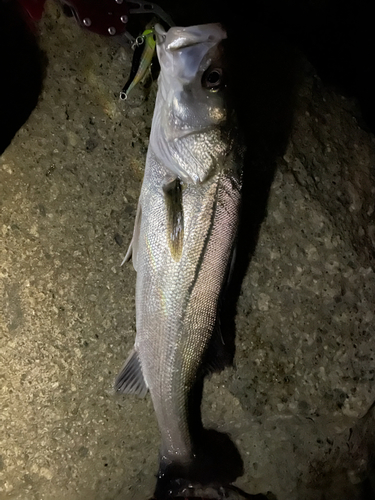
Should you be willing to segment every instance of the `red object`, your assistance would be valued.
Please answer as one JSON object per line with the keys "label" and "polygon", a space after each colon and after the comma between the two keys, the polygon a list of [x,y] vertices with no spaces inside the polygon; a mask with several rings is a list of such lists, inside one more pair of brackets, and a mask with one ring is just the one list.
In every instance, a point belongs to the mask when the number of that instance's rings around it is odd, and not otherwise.
{"label": "red object", "polygon": [[[174,25],[172,20],[168,14],[156,4],[143,0],[56,0],[73,15],[74,15],[79,25],[83,28],[98,34],[106,36],[123,35],[125,32],[128,40],[135,40],[127,31],[127,26],[129,15],[138,14],[151,14],[157,16],[170,26]],[[40,20],[44,10],[45,0],[16,0],[20,9],[31,29],[33,29],[33,22]]]}
{"label": "red object", "polygon": [[44,9],[45,1],[47,0],[18,0],[18,2],[31,19],[33,21],[38,21],[41,19]]}
{"label": "red object", "polygon": [[[83,28],[98,34],[107,36],[120,35],[126,31],[129,13],[129,9],[126,0],[61,0],[58,2],[68,7],[74,15],[79,25]],[[29,21],[35,22],[40,20],[44,10],[45,0],[17,0],[24,13],[26,13]]]}
{"label": "red object", "polygon": [[123,34],[126,30],[129,13],[129,9],[125,0],[60,0],[63,4],[69,6],[81,27],[101,35],[111,36]]}

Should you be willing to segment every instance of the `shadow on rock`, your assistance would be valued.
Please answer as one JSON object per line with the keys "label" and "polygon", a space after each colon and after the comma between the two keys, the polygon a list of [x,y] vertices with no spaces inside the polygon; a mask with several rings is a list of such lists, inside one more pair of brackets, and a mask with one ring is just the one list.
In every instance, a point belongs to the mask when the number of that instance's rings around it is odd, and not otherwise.
{"label": "shadow on rock", "polygon": [[16,2],[0,3],[0,66],[1,70],[0,125],[0,155],[7,148],[16,133],[25,122],[36,105],[41,91],[43,78],[42,61],[42,55],[37,45],[35,38],[18,10]]}
{"label": "shadow on rock", "polygon": [[234,103],[245,139],[247,150],[244,168],[242,210],[234,266],[221,314],[222,335],[233,359],[234,355],[235,319],[237,303],[243,279],[257,244],[260,227],[266,215],[268,198],[276,167],[276,162],[285,152],[292,126],[296,92],[301,74],[301,56],[283,40],[268,32],[265,26],[248,26],[245,33],[240,33],[229,25],[227,29],[231,63],[231,84],[234,89]]}
{"label": "shadow on rock", "polygon": [[[356,422],[354,426],[348,430],[346,439],[343,435],[344,443],[338,445],[334,454],[330,459],[325,458],[310,463],[310,478],[308,484],[300,485],[299,495],[304,498],[315,498],[319,491],[323,500],[373,500],[375,496],[375,403],[373,403],[366,414]],[[345,440],[348,448],[345,450]]]}
{"label": "shadow on rock", "polygon": [[369,500],[375,498],[375,401],[366,413],[352,429],[349,441],[349,445],[350,455],[352,462],[350,473],[351,478],[353,482],[359,484],[362,489],[362,495],[361,500]]}

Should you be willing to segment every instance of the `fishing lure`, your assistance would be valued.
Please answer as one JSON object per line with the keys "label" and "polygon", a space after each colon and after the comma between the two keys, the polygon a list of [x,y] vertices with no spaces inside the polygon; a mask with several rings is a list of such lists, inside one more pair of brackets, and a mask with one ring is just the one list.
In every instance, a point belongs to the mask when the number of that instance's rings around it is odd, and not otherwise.
{"label": "fishing lure", "polygon": [[120,99],[125,100],[131,91],[145,76],[151,65],[155,52],[156,44],[154,30],[152,29],[146,29],[135,41],[134,46],[133,44],[134,52],[131,70],[129,77],[126,83],[120,93]]}
{"label": "fishing lure", "polygon": [[[174,26],[173,20],[161,7],[156,4],[143,0],[56,0],[63,8],[65,13],[75,17],[76,21],[82,28],[103,36],[115,37],[121,43],[131,43],[134,51],[130,76],[120,93],[120,99],[125,100],[131,91],[145,76],[151,65],[156,49],[155,35],[150,23],[142,34],[135,38],[127,29],[129,17],[134,14],[152,14],[154,18],[161,20],[170,27]],[[23,14],[32,30],[34,23],[42,18],[46,0],[17,0]]]}

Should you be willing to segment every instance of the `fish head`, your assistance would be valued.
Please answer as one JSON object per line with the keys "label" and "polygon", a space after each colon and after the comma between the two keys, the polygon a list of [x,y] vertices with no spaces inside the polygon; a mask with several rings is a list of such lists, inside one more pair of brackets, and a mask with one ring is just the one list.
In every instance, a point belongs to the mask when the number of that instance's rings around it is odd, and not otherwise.
{"label": "fish head", "polygon": [[[225,54],[222,43],[226,36],[225,31],[219,23],[185,27],[172,27],[166,32],[159,24],[155,27],[158,57],[161,69],[158,84],[158,95],[154,115],[153,129],[150,141],[157,155],[172,172],[179,175],[184,180],[189,179],[196,183],[205,176],[204,167],[200,167],[202,171],[197,171],[194,165],[202,164],[202,157],[209,158],[209,151],[212,147],[211,141],[217,146],[221,128],[225,125],[228,116],[226,98],[226,73]],[[207,151],[203,154],[202,148],[194,157],[192,151],[197,149],[192,141],[206,144]],[[188,151],[191,173],[188,165],[185,166],[181,151]]]}
{"label": "fish head", "polygon": [[226,38],[226,33],[218,23],[183,28],[175,27],[164,33],[157,27],[157,48],[161,69],[159,87],[163,97],[166,113],[169,118],[165,122],[174,137],[181,135],[187,132],[198,132],[210,126],[216,125],[224,121],[226,117],[225,103],[222,91],[225,85],[225,73],[223,52],[221,46],[222,40]]}

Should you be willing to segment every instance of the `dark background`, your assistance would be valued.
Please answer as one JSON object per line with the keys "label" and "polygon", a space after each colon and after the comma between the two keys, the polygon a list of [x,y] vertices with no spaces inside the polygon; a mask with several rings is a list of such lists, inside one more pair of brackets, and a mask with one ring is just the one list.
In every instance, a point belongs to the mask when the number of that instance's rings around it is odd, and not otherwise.
{"label": "dark background", "polygon": [[[159,4],[171,15],[177,25],[185,25],[219,21],[225,24],[232,38],[238,41],[238,50],[240,65],[237,69],[235,77],[246,86],[252,71],[250,55],[262,44],[277,40],[303,52],[316,69],[319,76],[325,83],[333,86],[343,95],[357,99],[361,117],[359,124],[367,130],[375,133],[375,70],[375,32],[372,11],[375,3],[371,0],[340,1],[336,0],[257,0],[245,2],[201,1],[196,0],[180,1],[160,0]],[[16,132],[25,121],[35,106],[42,87],[43,73],[47,64],[38,48],[36,29],[33,33],[20,14],[15,0],[0,0],[0,145],[0,153],[5,149]],[[273,63],[264,59],[264,65]]]}

